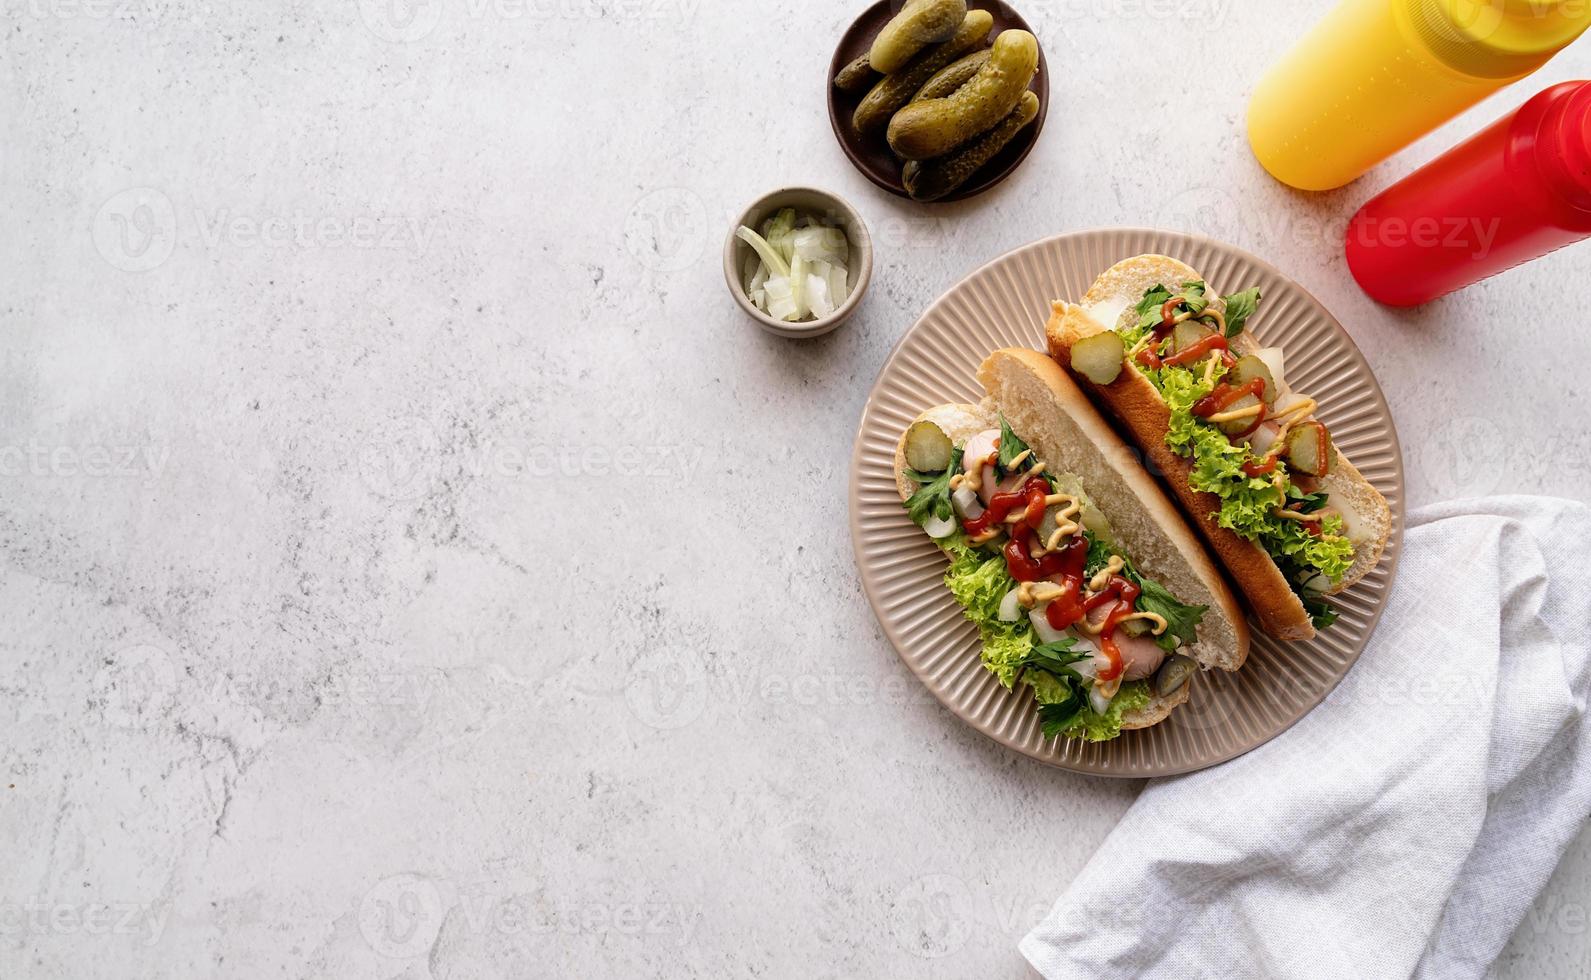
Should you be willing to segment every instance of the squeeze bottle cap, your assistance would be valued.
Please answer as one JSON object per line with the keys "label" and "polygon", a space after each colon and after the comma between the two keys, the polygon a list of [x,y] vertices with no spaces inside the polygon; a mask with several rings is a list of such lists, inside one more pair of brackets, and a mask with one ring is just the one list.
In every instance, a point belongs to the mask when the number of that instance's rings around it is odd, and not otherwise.
{"label": "squeeze bottle cap", "polygon": [[1572,206],[1583,211],[1591,212],[1591,81],[1562,83],[1564,87],[1577,87],[1573,94],[1556,102],[1543,119],[1539,133],[1538,152],[1542,171],[1551,187]]}
{"label": "squeeze bottle cap", "polygon": [[1437,57],[1454,69],[1475,77],[1495,79],[1520,77],[1539,68],[1591,26],[1591,3],[1586,0],[1404,0],[1404,13],[1413,29]]}

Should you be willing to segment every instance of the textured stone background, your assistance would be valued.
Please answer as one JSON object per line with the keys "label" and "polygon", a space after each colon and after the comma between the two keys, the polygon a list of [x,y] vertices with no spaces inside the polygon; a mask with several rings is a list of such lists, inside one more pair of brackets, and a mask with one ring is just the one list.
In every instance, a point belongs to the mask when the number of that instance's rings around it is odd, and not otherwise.
{"label": "textured stone background", "polygon": [[[1257,74],[1326,3],[1184,0],[1032,0],[1024,5],[1050,55],[1053,102],[1044,139],[1016,178],[977,201],[926,210],[882,195],[849,168],[830,135],[822,98],[825,63],[857,3],[723,4],[692,0],[369,0],[228,5],[197,0],[3,0],[0,183],[0,828],[0,977],[1024,976],[1015,947],[1140,788],[1045,770],[984,742],[926,699],[883,639],[857,587],[845,525],[848,452],[864,395],[891,346],[928,301],[1003,250],[1058,231],[1129,223],[1200,229],[1265,255],[1333,308],[1378,368],[1407,448],[1411,503],[1503,490],[1584,496],[1591,447],[1581,366],[1591,247],[1568,251],[1413,314],[1377,309],[1346,276],[1336,228],[1369,195],[1528,94],[1506,92],[1345,191],[1305,198],[1270,182],[1247,155],[1239,119]],[[862,209],[879,244],[873,290],[852,325],[828,339],[798,345],[760,335],[724,296],[717,254],[730,217],[762,191],[800,181],[839,190]],[[1498,967],[1502,977],[1583,977],[1590,968],[1591,835],[1583,835]],[[1541,74],[1538,83],[1591,74],[1589,40]]]}

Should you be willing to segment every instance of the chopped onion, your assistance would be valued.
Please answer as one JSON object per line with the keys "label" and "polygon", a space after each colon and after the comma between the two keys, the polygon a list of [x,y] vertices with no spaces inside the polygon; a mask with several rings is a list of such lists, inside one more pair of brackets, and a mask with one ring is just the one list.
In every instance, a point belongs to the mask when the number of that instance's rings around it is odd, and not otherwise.
{"label": "chopped onion", "polygon": [[1046,615],[1046,611],[1049,604],[1046,603],[1029,611],[1029,618],[1042,643],[1047,644],[1059,642],[1070,635],[1065,631],[1054,629],[1049,623]]}
{"label": "chopped onion", "polygon": [[1116,331],[1120,325],[1121,317],[1134,303],[1130,297],[1118,296],[1097,303],[1092,306],[1084,308],[1083,312],[1091,319],[1107,330]]}
{"label": "chopped onion", "polygon": [[936,540],[948,537],[955,532],[957,525],[953,519],[942,519],[935,517],[928,517],[922,526],[925,532],[932,538]]}
{"label": "chopped onion", "polygon": [[1099,690],[1099,685],[1090,685],[1089,692],[1090,704],[1096,714],[1103,715],[1108,713],[1112,699],[1102,694]]}
{"label": "chopped onion", "polygon": [[1279,394],[1284,394],[1290,391],[1285,378],[1285,353],[1282,347],[1267,347],[1255,350],[1254,355],[1264,362],[1269,370],[1276,385]]}
{"label": "chopped onion", "polygon": [[829,292],[827,271],[830,267],[827,263],[819,262],[814,264],[814,270],[807,275],[806,296],[809,307],[814,316],[821,318],[830,315],[834,309]]}
{"label": "chopped onion", "polygon": [[793,233],[793,254],[801,255],[807,262],[820,262],[843,265],[848,261],[848,241],[844,232],[838,229],[821,226],[813,226],[798,229]]}
{"label": "chopped onion", "polygon": [[1343,533],[1350,541],[1359,542],[1367,540],[1370,536],[1366,528],[1367,520],[1361,516],[1360,512],[1356,506],[1342,495],[1336,495],[1331,500],[1333,507],[1343,520]]}
{"label": "chopped onion", "polygon": [[1265,422],[1255,429],[1249,438],[1249,444],[1253,453],[1259,456],[1265,456],[1273,446],[1281,428],[1273,422]]}
{"label": "chopped onion", "polygon": [[1306,396],[1294,393],[1278,399],[1273,409],[1269,414],[1273,416],[1283,416],[1300,405],[1306,404],[1310,400]]}
{"label": "chopped onion", "polygon": [[952,498],[958,512],[964,517],[974,519],[982,515],[985,509],[976,492],[969,486],[964,484],[953,491]]}
{"label": "chopped onion", "polygon": [[787,208],[762,223],[761,233],[742,225],[735,234],[751,248],[742,278],[746,294],[755,306],[774,318],[787,321],[802,321],[832,316],[846,301],[850,293],[848,268],[849,242],[843,229],[822,225]]}
{"label": "chopped onion", "polygon": [[[1070,666],[1073,670],[1086,680],[1091,682],[1095,679],[1100,665],[1096,656],[1089,659],[1078,661]],[[1098,653],[1091,644],[1081,644],[1083,649],[1092,654]]]}
{"label": "chopped onion", "polygon": [[789,265],[767,240],[746,226],[740,226],[735,234],[751,247],[773,274],[782,277],[788,277],[790,273]]}
{"label": "chopped onion", "polygon": [[998,621],[1012,623],[1019,622],[1021,618],[1021,612],[1018,589],[1011,589],[1002,600],[997,615]]}
{"label": "chopped onion", "polygon": [[771,317],[780,320],[792,320],[797,308],[789,276],[777,276],[769,279],[766,285],[767,306],[765,310]]}
{"label": "chopped onion", "polygon": [[806,294],[806,285],[807,277],[806,260],[798,254],[792,258],[790,265],[790,280],[793,298],[796,306],[794,315],[784,318],[792,320],[802,320],[807,318],[811,313]]}
{"label": "chopped onion", "polygon": [[847,267],[843,262],[839,264],[830,264],[828,271],[828,283],[831,300],[837,308],[844,303],[849,294],[848,277]]}
{"label": "chopped onion", "polygon": [[787,264],[793,259],[792,239],[796,221],[796,211],[791,208],[784,208],[779,211],[770,225],[765,237]]}

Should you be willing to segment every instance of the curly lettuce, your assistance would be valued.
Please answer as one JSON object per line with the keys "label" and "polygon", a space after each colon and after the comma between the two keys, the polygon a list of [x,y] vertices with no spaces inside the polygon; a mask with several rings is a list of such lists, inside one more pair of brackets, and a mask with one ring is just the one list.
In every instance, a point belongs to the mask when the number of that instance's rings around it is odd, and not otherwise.
{"label": "curly lettuce", "polygon": [[1064,721],[1045,718],[1046,707],[1041,707],[1040,711],[1046,737],[1052,734],[1052,726],[1060,733],[1094,742],[1111,740],[1120,734],[1123,716],[1129,712],[1138,710],[1148,705],[1152,698],[1147,681],[1136,681],[1123,684],[1104,715],[1099,715],[1086,708],[1073,718]]}
{"label": "curly lettuce", "polygon": [[1008,571],[1003,557],[964,546],[955,557],[945,577],[945,583],[963,607],[967,618],[981,626],[985,623],[996,622],[999,607],[1006,593],[1018,586]]}
{"label": "curly lettuce", "polygon": [[999,605],[1009,591],[1017,587],[1001,554],[969,547],[959,535],[942,543],[953,559],[944,580],[961,605],[967,618],[979,627],[983,664],[1010,690],[1020,681],[1032,688],[1046,738],[1061,735],[1095,741],[1109,740],[1120,734],[1123,714],[1146,706],[1151,699],[1147,682],[1124,683],[1104,716],[1096,713],[1090,706],[1082,680],[1067,670],[1041,668],[1043,658],[1035,657],[1036,639],[1030,623],[1025,619],[1012,624],[998,620]]}
{"label": "curly lettuce", "polygon": [[1353,544],[1345,537],[1342,519],[1334,514],[1321,521],[1322,535],[1312,535],[1301,522],[1275,516],[1275,510],[1305,497],[1293,491],[1284,459],[1276,462],[1282,481],[1245,475],[1241,466],[1253,456],[1247,445],[1233,443],[1224,433],[1193,415],[1192,406],[1215,387],[1187,368],[1170,366],[1145,374],[1163,395],[1172,415],[1165,442],[1170,449],[1193,460],[1189,481],[1194,489],[1215,494],[1221,501],[1218,524],[1259,543],[1274,557],[1307,572],[1305,579],[1320,574],[1334,581],[1341,579],[1353,562]]}

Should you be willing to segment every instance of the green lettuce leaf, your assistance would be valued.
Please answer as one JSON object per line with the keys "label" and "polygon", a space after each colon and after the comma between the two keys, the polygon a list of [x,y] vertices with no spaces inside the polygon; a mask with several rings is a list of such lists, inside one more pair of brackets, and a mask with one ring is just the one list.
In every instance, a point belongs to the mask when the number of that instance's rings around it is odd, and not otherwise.
{"label": "green lettuce leaf", "polygon": [[1119,735],[1121,714],[1148,703],[1148,686],[1142,682],[1124,684],[1105,716],[1096,714],[1089,703],[1085,686],[1066,666],[1084,655],[1070,653],[1070,644],[1037,645],[1031,625],[1025,618],[1015,624],[998,621],[998,608],[1006,593],[1017,586],[1000,554],[971,547],[958,534],[941,543],[953,558],[944,580],[963,608],[965,616],[979,627],[983,663],[1009,690],[1020,682],[1030,687],[1037,702],[1046,737],[1063,734],[1096,742]]}
{"label": "green lettuce leaf", "polygon": [[950,482],[954,474],[960,472],[963,453],[963,448],[953,449],[951,465],[941,474],[924,474],[908,468],[905,475],[922,486],[905,503],[910,519],[920,527],[931,517],[949,521],[954,515]]}
{"label": "green lettuce leaf", "polygon": [[1288,491],[1278,491],[1269,477],[1259,478],[1247,476],[1240,467],[1252,456],[1247,445],[1234,444],[1224,433],[1194,416],[1191,407],[1215,386],[1186,368],[1174,366],[1144,373],[1160,390],[1172,413],[1165,442],[1172,450],[1193,460],[1189,481],[1193,489],[1214,493],[1223,501],[1217,523],[1249,539],[1258,541],[1274,558],[1286,558],[1335,582],[1342,577],[1353,562],[1353,546],[1342,533],[1342,519],[1329,516],[1322,524],[1323,536],[1311,535],[1300,522],[1276,517],[1273,511],[1291,499],[1319,506],[1325,498],[1292,492],[1285,461],[1277,463]]}
{"label": "green lettuce leaf", "polygon": [[1197,642],[1196,628],[1201,622],[1209,606],[1184,604],[1157,582],[1144,578],[1131,569],[1131,577],[1143,590],[1135,606],[1139,611],[1155,613],[1167,620],[1168,628],[1162,635],[1156,638],[1157,645],[1168,652],[1177,649],[1179,639],[1182,645],[1191,645]]}
{"label": "green lettuce leaf", "polygon": [[962,606],[967,617],[981,627],[987,624],[999,624],[997,617],[999,606],[1005,595],[1018,585],[1009,573],[1002,555],[968,548],[953,561],[945,577],[945,583]]}
{"label": "green lettuce leaf", "polygon": [[1261,298],[1261,291],[1257,286],[1246,290],[1224,297],[1226,328],[1226,338],[1234,337],[1243,330],[1245,323],[1256,311]]}
{"label": "green lettuce leaf", "polygon": [[[998,454],[998,467],[1001,474],[1011,473],[1012,462],[1023,453],[1029,451],[1029,446],[1016,435],[1002,414],[1000,418],[1000,429],[1001,433]],[[1020,469],[1024,471],[1035,464],[1031,454]]]}
{"label": "green lettuce leaf", "polygon": [[1120,734],[1122,717],[1125,713],[1143,708],[1152,700],[1147,681],[1125,683],[1112,701],[1107,713],[1102,716],[1086,709],[1067,718],[1061,717],[1063,709],[1040,708],[1043,731],[1046,737],[1062,734],[1095,742],[1113,739]]}
{"label": "green lettuce leaf", "polygon": [[[1184,645],[1191,645],[1197,641],[1196,629],[1209,607],[1184,604],[1157,582],[1142,575],[1129,559],[1122,555],[1124,567],[1122,575],[1140,587],[1141,593],[1135,607],[1138,611],[1155,613],[1167,619],[1168,629],[1155,640],[1162,649],[1169,651],[1177,648],[1179,638]],[[1089,543],[1089,551],[1085,564],[1085,578],[1091,578],[1106,565],[1111,557],[1120,554],[1106,542],[1090,532],[1083,532]]]}
{"label": "green lettuce leaf", "polygon": [[1313,626],[1318,630],[1324,630],[1335,624],[1339,616],[1338,612],[1320,593],[1306,589],[1300,593],[1300,598],[1307,612],[1311,617]]}
{"label": "green lettuce leaf", "polygon": [[[1132,330],[1123,332],[1123,342],[1129,350],[1136,345],[1142,336],[1162,321],[1162,309],[1174,294],[1164,285],[1157,285],[1148,289],[1133,309],[1137,317],[1136,325]],[[1200,313],[1209,305],[1205,282],[1193,281],[1182,284],[1179,294],[1183,299],[1183,307],[1194,313]]]}

